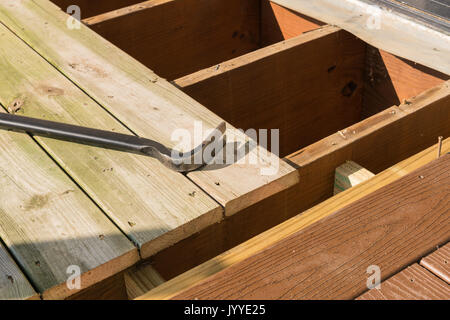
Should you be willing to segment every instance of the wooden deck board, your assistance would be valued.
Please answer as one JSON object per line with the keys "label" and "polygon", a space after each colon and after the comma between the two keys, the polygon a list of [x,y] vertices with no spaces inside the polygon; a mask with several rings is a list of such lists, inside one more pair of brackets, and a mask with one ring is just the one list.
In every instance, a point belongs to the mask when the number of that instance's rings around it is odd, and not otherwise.
{"label": "wooden deck board", "polygon": [[26,278],[13,259],[6,250],[2,243],[0,243],[0,300],[30,300],[39,299],[39,295],[35,292],[32,286]]}
{"label": "wooden deck board", "polygon": [[450,268],[449,264],[450,258],[450,243],[447,243],[446,245],[440,248],[436,251],[424,258],[420,261],[420,265],[436,275],[446,282],[448,284],[450,284]]}
{"label": "wooden deck board", "polygon": [[175,299],[354,299],[363,293],[367,287],[367,270],[370,265],[377,265],[382,271],[381,279],[386,279],[416,261],[438,244],[446,243],[449,239],[450,155],[445,155],[429,164],[353,203],[345,208],[301,231],[276,243],[259,253],[211,277],[200,284],[178,295]]}
{"label": "wooden deck board", "polygon": [[[283,239],[288,237],[310,226],[314,223],[326,217],[352,203],[393,182],[426,164],[436,159],[436,153],[437,147],[433,146],[399,163],[355,187],[345,191],[294,217],[267,231],[228,251],[188,271],[173,279],[168,281],[139,298],[140,299],[169,299],[197,285],[209,277],[214,275],[228,268],[241,262]],[[448,139],[443,142],[443,153],[450,152],[450,140]]]}
{"label": "wooden deck board", "polygon": [[[223,121],[197,102],[176,88],[84,26],[79,29],[69,30],[66,24],[68,16],[45,0],[23,0],[19,3],[14,0],[4,0],[0,5],[0,21],[6,25],[52,64],[116,117],[135,133],[158,141],[171,148],[176,147],[179,141],[172,141],[172,135],[178,129],[185,129],[193,138],[196,125],[200,120],[205,130],[217,127]],[[254,155],[261,157],[256,165],[235,164],[227,166],[208,166],[199,171],[191,173],[187,176],[225,207],[225,214],[231,215],[261,200],[288,188],[298,182],[298,172],[285,162],[271,155],[263,156],[260,147],[252,149],[243,161],[249,163],[248,159]],[[230,141],[235,140],[244,145],[247,140],[245,135],[228,126],[227,136]],[[261,168],[280,168],[273,175],[261,174]],[[148,253],[141,251],[145,257]]]}
{"label": "wooden deck board", "polygon": [[446,283],[418,264],[415,264],[395,275],[389,279],[381,283],[380,289],[373,289],[358,297],[357,300],[442,300],[446,300],[450,299],[450,287]]}
{"label": "wooden deck board", "polygon": [[[35,138],[58,163],[90,196],[140,249],[151,253],[155,253],[197,232],[203,228],[220,221],[223,216],[223,209],[199,188],[181,174],[169,170],[153,158],[122,152],[108,150],[46,138]],[[0,24],[0,82],[4,85],[0,86],[0,103],[7,107],[20,100],[21,107],[16,113],[33,117],[132,134],[89,97],[4,27]]]}
{"label": "wooden deck board", "polygon": [[67,288],[66,282],[70,275],[67,271],[69,266],[79,266],[81,271],[81,286],[84,288],[96,283],[138,262],[138,251],[123,234],[98,208],[64,173],[27,134],[3,131],[0,134],[0,176],[2,187],[0,195],[0,235],[10,251],[44,298],[64,298],[78,291]]}

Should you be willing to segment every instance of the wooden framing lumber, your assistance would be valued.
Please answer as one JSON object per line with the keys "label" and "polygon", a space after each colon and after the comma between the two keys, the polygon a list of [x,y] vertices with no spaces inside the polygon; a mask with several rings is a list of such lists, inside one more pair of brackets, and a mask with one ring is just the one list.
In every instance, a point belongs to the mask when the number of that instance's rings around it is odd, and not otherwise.
{"label": "wooden framing lumber", "polygon": [[413,264],[413,265],[404,270],[385,281],[381,283],[381,289],[373,289],[358,297],[357,300],[448,300],[450,296],[450,287],[446,283],[418,264]]}
{"label": "wooden framing lumber", "polygon": [[[168,170],[155,159],[123,152],[108,150],[46,138],[36,137],[37,141],[86,192],[109,217],[138,247],[142,251],[157,252],[177,242],[222,219],[223,211],[221,207],[199,188],[181,174]],[[16,113],[34,117],[131,134],[129,130],[111,116],[84,93],[2,25],[0,25],[0,54],[3,59],[0,60],[0,80],[3,84],[0,89],[0,103],[7,107],[20,102],[20,108]]]}
{"label": "wooden framing lumber", "polygon": [[90,28],[119,47],[151,69],[160,76],[169,80],[173,80],[185,75],[257,49],[259,45],[259,23],[260,9],[259,0],[151,0],[84,20]]}
{"label": "wooden framing lumber", "polygon": [[327,26],[285,41],[266,47],[177,80],[173,82],[186,93],[235,126],[244,130],[264,128],[280,130],[280,156],[285,156],[325,137],[360,120],[361,118],[364,64],[366,45],[354,36],[336,27]]}
{"label": "wooden framing lumber", "polygon": [[272,44],[295,37],[305,32],[311,31],[324,25],[325,23],[321,22],[288,9],[277,4],[269,0],[261,0],[261,36],[261,46],[264,46]]}
{"label": "wooden framing lumber", "polygon": [[[194,138],[196,125],[201,122],[204,130],[216,128],[223,120],[130,57],[83,25],[78,29],[68,30],[67,25],[67,15],[45,0],[24,0],[20,4],[13,0],[4,0],[0,5],[0,21],[4,24],[48,61],[135,133],[157,141],[170,148],[175,148],[179,142],[171,140],[176,129],[182,129]],[[270,196],[288,188],[298,182],[298,173],[288,164],[271,154],[264,155],[261,147],[255,147],[241,160],[245,163],[249,163],[249,158],[255,156],[260,159],[256,165],[235,164],[226,166],[208,166],[199,171],[188,174],[189,178],[225,208],[225,214],[232,215]],[[229,140],[245,145],[249,138],[228,124],[227,136]],[[274,175],[264,174],[264,169],[270,170],[274,168],[279,168]],[[146,257],[154,252],[141,249],[141,254]]]}
{"label": "wooden framing lumber", "polygon": [[160,285],[166,281],[161,276],[150,264],[142,264],[129,269],[124,275],[127,292],[129,299],[134,299],[146,293],[152,289]]}
{"label": "wooden framing lumber", "polygon": [[[98,208],[63,172],[27,134],[0,131],[0,175],[2,182],[2,189],[0,195],[0,236],[16,260],[44,299],[61,299],[77,292],[135,264],[138,260],[137,250],[133,245],[122,233]],[[79,267],[81,288],[69,288],[66,283],[72,273],[70,266]]]}
{"label": "wooden framing lumber", "polygon": [[[269,247],[277,242],[294,234],[329,216],[335,212],[389,184],[436,159],[436,146],[433,146],[403,161],[384,171],[373,178],[357,186],[339,194],[323,202],[311,209],[290,219],[271,229],[224,253],[206,262],[163,284],[137,299],[169,299],[201,283],[206,279],[232,266],[237,264]],[[444,152],[450,152],[450,141],[448,138],[443,144],[443,148]]]}
{"label": "wooden framing lumber", "polygon": [[90,17],[124,7],[137,3],[141,2],[143,0],[50,0],[58,6],[65,12],[70,5],[76,5],[80,7],[81,11],[81,17],[82,19]]}
{"label": "wooden framing lumber", "polygon": [[[438,244],[446,243],[449,239],[450,226],[449,221],[450,155],[447,154],[423,167],[353,203],[346,207],[302,230],[273,244],[257,254],[205,280],[196,286],[180,293],[174,299],[336,299],[354,299],[367,290],[367,269],[371,266],[377,266],[382,270],[381,279],[386,279],[409,265],[431,250]],[[442,281],[441,288],[447,285]]]}
{"label": "wooden framing lumber", "polygon": [[423,23],[391,10],[377,6],[374,2],[359,0],[343,0],[339,1],[331,0],[300,1],[295,0],[271,0],[275,3],[328,24],[336,25],[352,33],[372,46],[439,71],[448,75],[450,74],[450,65],[447,60],[450,55],[450,36]]}
{"label": "wooden framing lumber", "polygon": [[394,104],[398,104],[403,103],[412,97],[416,96],[450,79],[450,76],[431,69],[416,63],[393,55],[368,45],[366,56],[366,69],[364,79],[363,108],[363,117],[367,117],[375,114]]}
{"label": "wooden framing lumber", "polygon": [[424,258],[420,261],[420,265],[439,277],[443,280],[448,284],[450,284],[450,267],[448,262],[450,259],[450,243],[447,243],[446,245],[440,248],[436,251]]}
{"label": "wooden framing lumber", "polygon": [[336,167],[348,160],[354,161],[376,174],[409,157],[435,144],[439,136],[450,137],[450,127],[447,122],[450,117],[450,92],[449,83],[447,82],[425,92],[404,104],[390,108],[298,151],[284,159],[299,169],[300,182],[286,190],[268,198],[229,218],[159,253],[153,257],[154,266],[166,279],[170,279],[222,253],[288,219],[324,201],[333,196],[333,187]]}
{"label": "wooden framing lumber", "polygon": [[348,161],[337,168],[336,168],[334,188],[334,195],[346,190],[359,184],[371,178],[376,175],[352,161]]}
{"label": "wooden framing lumber", "polygon": [[34,300],[39,299],[39,295],[35,292],[33,288],[13,259],[9,254],[6,249],[0,241],[0,300]]}

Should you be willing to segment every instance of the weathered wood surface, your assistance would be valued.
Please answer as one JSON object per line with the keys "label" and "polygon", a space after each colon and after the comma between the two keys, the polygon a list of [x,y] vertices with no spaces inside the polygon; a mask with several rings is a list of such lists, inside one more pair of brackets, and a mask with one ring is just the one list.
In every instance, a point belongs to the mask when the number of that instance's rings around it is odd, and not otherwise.
{"label": "weathered wood surface", "polygon": [[450,243],[447,243],[446,245],[440,248],[436,251],[424,258],[420,261],[420,265],[427,269],[434,274],[442,279],[448,284],[450,284],[450,268],[449,264],[450,258]]}
{"label": "weathered wood surface", "polygon": [[[216,128],[222,121],[219,117],[136,61],[85,26],[71,30],[67,28],[67,15],[46,0],[5,0],[0,3],[0,20],[34,49],[135,133],[157,141],[171,148],[176,147],[180,141],[172,141],[173,133],[182,128],[194,138],[196,125],[201,122],[204,130]],[[252,149],[241,161],[247,164],[236,164],[225,166],[210,165],[197,172],[191,173],[187,176],[212,197],[225,207],[225,214],[231,215],[289,187],[298,182],[298,173],[289,165],[271,154],[265,155],[258,146]],[[248,140],[247,136],[228,125],[227,136],[229,141],[235,141],[244,145]],[[274,175],[261,174],[263,168],[269,170],[279,167]],[[256,165],[250,164],[248,158],[259,155],[260,159]],[[144,251],[140,252],[145,256],[149,254]]]}
{"label": "weathered wood surface", "polygon": [[259,0],[151,0],[101,15],[84,21],[90,28],[116,45],[151,69],[161,77],[172,80],[196,71],[216,64],[259,48],[260,37],[259,32]]}
{"label": "weathered wood surface", "polygon": [[364,64],[366,45],[354,36],[336,27],[327,26],[247,54],[176,80],[174,83],[186,93],[235,126],[244,130],[264,128],[280,130],[280,156],[285,156],[361,120]]}
{"label": "weathered wood surface", "polygon": [[[208,261],[161,285],[138,299],[169,299],[198,284],[202,281],[256,254],[281,240],[290,236],[308,227],[312,224],[324,218],[358,200],[391,183],[430,162],[436,159],[436,146],[433,146],[401,162],[379,174],[370,180],[359,185],[323,202],[315,207],[298,215],[267,231],[232,249]],[[443,152],[450,152],[450,140],[448,139],[443,142]]]}
{"label": "weathered wood surface", "polygon": [[[199,188],[182,175],[167,169],[155,159],[123,152],[108,150],[46,138],[36,137],[37,141],[58,163],[90,196],[128,237],[142,250],[148,254],[155,253],[222,219],[222,208]],[[0,103],[7,107],[17,109],[18,114],[129,134],[133,134],[72,83],[4,27],[0,24],[0,83]],[[19,103],[20,108],[14,107],[14,103]]]}
{"label": "weathered wood surface", "polygon": [[30,300],[39,299],[39,295],[35,291],[32,286],[27,279],[13,259],[9,254],[1,242],[0,245],[0,300]]}
{"label": "weathered wood surface", "polygon": [[418,264],[415,264],[395,275],[382,283],[380,289],[373,289],[358,297],[357,300],[450,300],[450,289],[449,285]]}
{"label": "weathered wood surface", "polygon": [[450,65],[448,61],[450,54],[450,36],[434,29],[419,21],[413,20],[390,10],[380,8],[375,4],[360,0],[321,0],[309,1],[287,0],[271,0],[275,3],[324,22],[335,25],[354,34],[361,39],[375,47],[434,69],[444,73],[450,76]]}
{"label": "weathered wood surface", "polygon": [[382,271],[381,279],[386,279],[416,261],[437,245],[445,243],[449,240],[450,228],[449,217],[450,201],[450,155],[445,155],[439,159],[378,190],[304,229],[274,244],[257,254],[207,279],[198,285],[178,295],[173,299],[355,299],[367,289],[367,268],[373,265],[379,266]]}
{"label": "weathered wood surface", "polygon": [[376,174],[409,157],[435,144],[438,136],[448,137],[450,133],[449,119],[450,115],[450,89],[447,82],[437,87],[433,88],[410,100],[410,103],[392,107],[380,113],[351,126],[295,153],[285,158],[297,167],[300,175],[300,182],[292,187],[266,199],[219,224],[214,225],[195,235],[159,253],[154,257],[155,267],[166,279],[170,279],[207,261],[251,238],[324,201],[333,196],[333,187],[336,168],[349,159],[358,163]]}
{"label": "weathered wood surface", "polygon": [[61,299],[77,292],[68,288],[66,282],[71,274],[67,274],[69,266],[79,266],[81,273],[81,288],[86,288],[138,262],[138,251],[123,234],[76,185],[64,173],[28,135],[1,130],[0,135],[0,176],[2,188],[0,195],[0,236],[44,299],[54,298]]}

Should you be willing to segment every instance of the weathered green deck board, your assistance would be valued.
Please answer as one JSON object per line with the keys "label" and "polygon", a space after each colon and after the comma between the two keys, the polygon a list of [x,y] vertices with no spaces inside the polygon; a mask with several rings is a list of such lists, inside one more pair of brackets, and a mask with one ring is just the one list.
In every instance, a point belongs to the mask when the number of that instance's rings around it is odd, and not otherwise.
{"label": "weathered green deck board", "polygon": [[[166,168],[155,159],[123,152],[107,150],[45,138],[37,137],[38,141],[51,155],[76,181],[138,247],[148,252],[155,253],[222,219],[222,209],[219,205],[184,176]],[[5,106],[10,107],[19,102],[20,108],[17,113],[32,117],[41,118],[131,134],[129,131],[18,38],[0,24],[0,102]]]}
{"label": "weathered green deck board", "polygon": [[28,300],[39,299],[39,295],[35,292],[31,285],[26,278],[13,259],[8,253],[1,242],[0,245],[0,300]]}
{"label": "weathered green deck board", "polygon": [[[194,137],[196,122],[201,121],[204,130],[214,128],[223,120],[166,81],[158,77],[154,73],[89,29],[82,25],[80,29],[69,30],[66,23],[68,16],[58,8],[46,0],[3,0],[0,4],[0,21],[6,25],[52,64],[137,134],[159,141],[169,147],[174,147],[179,143],[172,140],[172,135],[176,129],[184,129]],[[225,215],[233,214],[298,182],[298,173],[288,164],[276,157],[263,156],[263,161],[256,165],[232,165],[225,167],[207,167],[200,171],[188,174],[193,181],[225,207]],[[228,139],[234,138],[242,142],[245,138],[244,133],[238,133],[229,126],[227,133]],[[261,174],[260,168],[270,166],[279,166],[277,173],[269,176]],[[254,148],[250,154],[257,154],[260,148]]]}
{"label": "weathered green deck board", "polygon": [[[137,249],[133,245],[123,234],[99,209],[67,176],[28,135],[0,130],[0,182],[1,186],[0,199],[0,236],[23,269],[44,298],[64,298],[77,292],[77,290],[69,290],[66,284],[68,278],[67,269],[71,265],[79,266],[81,273],[81,288],[85,288],[110,276],[134,264],[138,259]],[[4,42],[0,40],[0,48],[4,48]]]}

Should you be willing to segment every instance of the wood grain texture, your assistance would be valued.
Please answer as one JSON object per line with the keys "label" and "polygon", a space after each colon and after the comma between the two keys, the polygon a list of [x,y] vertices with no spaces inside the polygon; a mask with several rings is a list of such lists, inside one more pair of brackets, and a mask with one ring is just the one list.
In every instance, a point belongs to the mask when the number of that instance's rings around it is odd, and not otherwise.
{"label": "wood grain texture", "polygon": [[448,284],[450,284],[450,268],[449,264],[450,258],[450,243],[447,244],[440,248],[436,251],[421,260],[420,263],[421,266],[427,269],[443,280]]}
{"label": "wood grain texture", "polygon": [[137,3],[141,2],[143,0],[80,0],[50,0],[58,6],[65,12],[70,5],[76,5],[80,7],[81,11],[81,17],[82,19],[94,16],[103,13],[107,12],[121,8]]}
{"label": "wood grain texture", "polygon": [[39,295],[35,291],[32,286],[27,279],[13,259],[9,254],[1,242],[0,245],[0,300],[32,300],[39,299]]}
{"label": "wood grain texture", "polygon": [[450,55],[450,36],[427,26],[419,21],[414,20],[390,10],[381,9],[376,4],[361,0],[343,0],[339,1],[331,0],[299,1],[295,0],[271,0],[275,3],[324,22],[341,27],[371,45],[401,57],[421,64],[446,74],[450,75],[450,65],[447,60]]}
{"label": "wood grain texture", "polygon": [[[401,162],[377,175],[374,178],[331,198],[308,210],[292,218],[230,250],[190,270],[175,278],[168,281],[139,298],[140,299],[169,299],[186,290],[198,284],[209,277],[254,255],[269,247],[273,244],[291,235],[304,229],[337,211],[408,174],[413,171],[436,159],[436,146],[433,146]],[[443,148],[444,152],[450,152],[450,140],[448,139],[443,142]]]}
{"label": "wood grain texture", "polygon": [[[122,152],[103,149],[46,138],[36,137],[37,141],[58,163],[91,197],[126,235],[142,250],[155,253],[222,219],[223,215],[222,208],[199,188],[181,174],[169,170],[153,158]],[[133,134],[73,84],[4,27],[0,24],[0,82],[4,84],[0,89],[0,102],[5,106],[10,106],[21,100],[21,106],[17,113],[28,116],[128,134]]]}
{"label": "wood grain texture", "polygon": [[85,23],[96,32],[107,39],[154,71],[160,76],[172,80],[196,71],[246,53],[259,48],[259,0],[151,0],[86,20]]}
{"label": "wood grain texture", "polygon": [[[155,140],[170,148],[176,148],[180,141],[173,138],[173,134],[182,130],[187,136],[196,137],[196,126],[201,122],[205,135],[207,130],[216,128],[223,120],[166,81],[158,77],[154,73],[82,24],[80,29],[69,30],[66,24],[68,16],[45,0],[5,0],[0,3],[0,20],[58,69],[136,134]],[[297,172],[289,165],[272,154],[265,155],[259,147],[252,149],[243,160],[243,164],[235,164],[224,167],[211,165],[187,176],[225,207],[226,214],[233,214],[289,187],[298,182]],[[246,145],[248,138],[228,124],[227,139]],[[279,167],[278,171],[272,175],[262,174],[262,170]],[[259,161],[255,164],[250,164],[248,158],[260,155]]]}
{"label": "wood grain texture", "polygon": [[152,289],[160,285],[166,281],[161,276],[150,264],[143,264],[131,268],[124,274],[127,293],[129,299],[134,299],[146,293]]}
{"label": "wood grain texture", "polygon": [[404,270],[385,281],[381,283],[381,289],[373,289],[358,297],[357,300],[450,300],[450,287],[443,281],[424,268],[417,264],[413,264],[413,265]]}
{"label": "wood grain texture", "polygon": [[367,45],[366,63],[364,80],[365,86],[363,97],[363,116],[368,117],[381,111],[394,104],[398,105],[407,101],[411,98],[420,94],[424,91],[439,85],[445,81],[450,79],[450,76],[441,73],[408,60],[400,58],[385,51]]}
{"label": "wood grain texture", "polygon": [[356,163],[352,161],[348,161],[337,168],[335,173],[334,194],[335,195],[339,193],[355,186],[373,177],[374,175],[373,173],[362,167]]}
{"label": "wood grain texture", "polygon": [[[286,160],[296,166],[300,175],[300,182],[293,186],[245,209],[240,214],[227,218],[223,222],[214,225],[159,253],[154,257],[155,267],[166,279],[170,279],[214,257],[263,232],[332,197],[336,167],[350,159],[358,163],[375,174],[436,144],[438,136],[450,137],[449,117],[450,119],[450,92],[448,82],[422,93],[419,97],[411,99],[411,103],[393,107],[330,136],[287,157]],[[436,157],[437,147],[433,146],[432,158]]]}
{"label": "wood grain texture", "polygon": [[322,28],[250,53],[174,81],[176,85],[189,95],[229,122],[235,127],[245,129],[280,129],[280,156],[285,156],[302,148],[352,124],[359,121],[361,117],[365,44],[347,32],[331,26],[327,26]]}
{"label": "wood grain texture", "polygon": [[438,245],[448,241],[450,232],[449,216],[450,200],[450,154],[445,156],[380,189],[304,229],[272,245],[259,253],[207,279],[198,285],[178,295],[173,299],[354,299],[366,290],[367,268],[372,265],[378,265],[382,271],[382,279],[386,279],[409,265]]}
{"label": "wood grain texture", "polygon": [[303,33],[316,29],[326,24],[281,6],[268,0],[261,0],[261,46],[264,46],[295,37]]}
{"label": "wood grain texture", "polygon": [[68,289],[66,282],[70,276],[67,272],[69,266],[79,266],[81,270],[81,287],[86,288],[136,263],[138,259],[137,250],[122,233],[75,184],[64,173],[32,139],[26,134],[4,131],[0,131],[0,177],[2,188],[0,195],[0,235],[9,249],[44,299],[62,299],[78,291]]}
{"label": "wood grain texture", "polygon": [[371,172],[376,174],[436,143],[439,136],[450,137],[450,127],[449,123],[450,115],[450,83],[447,82],[429,90],[399,106],[395,106],[353,125],[294,153],[286,158],[294,165],[299,167],[301,181],[288,197],[290,205],[300,211],[307,209],[333,195],[335,168],[348,160],[354,161]]}

